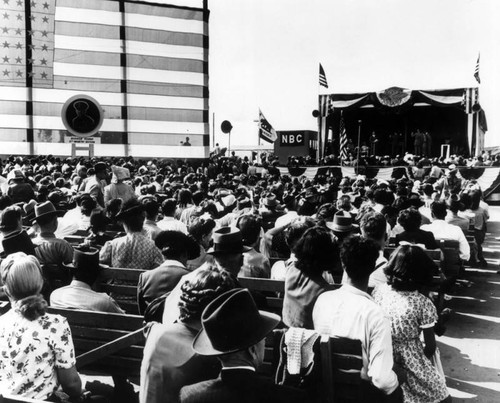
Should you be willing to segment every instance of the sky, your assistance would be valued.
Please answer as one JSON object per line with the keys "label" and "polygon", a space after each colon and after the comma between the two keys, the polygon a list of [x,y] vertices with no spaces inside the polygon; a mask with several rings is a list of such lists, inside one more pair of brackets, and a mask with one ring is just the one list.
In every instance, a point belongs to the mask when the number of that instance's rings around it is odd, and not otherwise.
{"label": "sky", "polygon": [[[210,40],[209,61],[210,121],[212,137],[212,118],[215,113],[215,138],[223,146],[227,146],[228,136],[220,131],[220,124],[224,119],[232,122],[231,145],[256,145],[258,140],[257,121],[259,107],[276,130],[317,130],[317,120],[311,115],[318,102],[318,64],[322,62],[331,91],[336,93],[378,91],[394,86],[418,89],[437,89],[458,88],[478,85],[473,76],[477,58],[480,52],[480,102],[486,113],[489,129],[486,138],[486,146],[500,145],[500,115],[496,113],[500,107],[500,25],[500,1],[494,0],[209,0],[210,17],[209,32]],[[201,0],[182,0],[183,4],[199,5]]]}

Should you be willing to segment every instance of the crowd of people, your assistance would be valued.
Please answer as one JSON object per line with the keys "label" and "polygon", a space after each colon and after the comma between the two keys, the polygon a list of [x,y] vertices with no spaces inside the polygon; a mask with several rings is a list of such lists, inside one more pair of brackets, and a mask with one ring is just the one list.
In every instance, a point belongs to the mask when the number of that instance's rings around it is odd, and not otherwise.
{"label": "crowd of people", "polygon": [[[55,402],[59,386],[77,402],[83,393],[68,322],[61,316],[47,313],[47,306],[121,313],[120,301],[93,289],[95,281],[109,266],[143,270],[136,289],[139,312],[150,324],[142,362],[139,398],[141,402],[302,402],[314,400],[310,391],[276,384],[255,374],[263,359],[263,338],[277,326],[306,329],[321,334],[361,340],[363,364],[361,393],[368,402],[451,402],[434,340],[440,315],[429,290],[439,269],[424,250],[437,248],[441,240],[456,241],[460,264],[487,266],[482,250],[489,214],[478,183],[463,181],[457,174],[457,160],[444,168],[432,160],[428,168],[404,177],[388,181],[361,177],[282,177],[272,156],[261,161],[262,168],[257,174],[256,163],[234,155],[193,165],[187,161],[137,160],[130,158],[98,158],[12,157],[4,161],[0,178],[1,296],[11,307],[0,320],[0,392]],[[285,287],[282,316],[267,312],[265,296],[240,287],[239,277],[269,278],[284,281]],[[42,267],[49,267],[68,282],[58,288],[42,277]],[[76,247],[67,242],[76,234],[84,234],[84,240]],[[397,248],[388,259],[383,252],[387,245]]]}

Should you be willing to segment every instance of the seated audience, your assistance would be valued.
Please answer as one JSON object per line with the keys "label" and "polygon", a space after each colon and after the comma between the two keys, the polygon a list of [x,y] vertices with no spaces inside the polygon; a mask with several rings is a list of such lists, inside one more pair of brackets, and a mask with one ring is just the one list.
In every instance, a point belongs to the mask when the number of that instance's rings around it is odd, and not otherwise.
{"label": "seated audience", "polygon": [[[451,398],[447,389],[444,377],[438,372],[432,361],[436,350],[436,344],[434,332],[434,326],[438,319],[436,309],[431,300],[419,292],[432,283],[434,263],[420,247],[409,245],[402,245],[394,252],[385,270],[389,284],[377,286],[373,292],[374,301],[379,304],[391,323],[392,342],[395,361],[405,369],[407,376],[406,382],[402,384],[403,393],[405,402],[450,402]],[[419,339],[423,332],[424,344]]]}
{"label": "seated audience", "polygon": [[72,281],[70,285],[59,288],[53,291],[50,296],[50,305],[54,307],[63,308],[79,309],[113,313],[124,313],[115,300],[105,293],[101,293],[91,290],[99,275],[107,269],[99,264],[99,251],[94,248],[83,247],[81,248],[75,248],[73,262],[67,266],[72,275]]}
{"label": "seated audience", "polygon": [[182,387],[180,395],[180,403],[219,403],[246,402],[250,403],[303,402],[308,401],[304,391],[277,385],[270,379],[260,377],[255,372],[263,360],[265,343],[264,339],[280,322],[280,316],[263,311],[259,311],[249,291],[245,289],[235,289],[222,294],[208,305],[203,312],[201,319],[202,329],[193,342],[193,349],[199,355],[209,357],[217,357],[223,367],[218,378]]}
{"label": "seated audience", "polygon": [[140,403],[178,402],[181,387],[209,379],[217,378],[220,370],[220,364],[215,357],[207,357],[199,355],[193,351],[192,346],[193,341],[201,328],[201,315],[206,306],[217,297],[235,287],[233,279],[227,272],[219,270],[213,267],[208,267],[199,271],[189,280],[182,284],[179,305],[179,318],[175,323],[165,324],[155,324],[149,329],[141,367],[140,394]]}
{"label": "seated audience", "polygon": [[0,265],[1,282],[11,303],[11,309],[1,317],[0,328],[0,394],[10,394],[38,400],[51,400],[60,386],[73,399],[78,400],[82,392],[81,380],[75,366],[76,361],[71,333],[67,320],[62,316],[46,313],[47,305],[41,294],[43,279],[39,262],[34,256],[28,256],[20,252],[8,256]]}
{"label": "seated audience", "polygon": [[314,306],[313,313],[313,319],[314,329],[320,334],[333,337],[337,336],[360,340],[362,345],[363,355],[363,367],[361,372],[363,401],[370,402],[389,401],[402,402],[402,395],[397,376],[393,369],[394,365],[390,324],[382,310],[367,293],[369,276],[375,269],[375,264],[379,254],[379,248],[374,241],[357,236],[352,236],[343,242],[340,255],[343,267],[347,274],[347,280],[338,290],[328,291],[319,296]]}
{"label": "seated audience", "polygon": [[291,264],[287,271],[285,281],[285,291],[283,305],[283,322],[289,327],[301,327],[309,329],[313,329],[312,314],[314,304],[319,295],[331,288],[330,284],[323,278],[323,273],[331,269],[337,256],[335,244],[331,232],[325,228],[317,226],[306,230],[295,246],[295,253],[296,261]]}
{"label": "seated audience", "polygon": [[240,277],[269,278],[270,276],[270,264],[269,259],[255,249],[259,243],[262,226],[259,216],[247,214],[239,217],[236,222],[236,227],[240,229],[242,237],[243,244],[251,249],[243,253],[243,265],[238,275]]}
{"label": "seated audience", "polygon": [[187,262],[187,270],[192,271],[206,263],[213,263],[213,257],[206,253],[212,243],[213,232],[216,225],[215,221],[211,218],[202,216],[195,219],[192,217],[191,225],[189,227],[189,234],[195,239],[199,246],[199,255],[198,257]]}
{"label": "seated audience", "polygon": [[414,208],[408,208],[400,212],[398,220],[399,224],[403,227],[404,231],[396,235],[395,240],[396,245],[399,245],[403,241],[416,244],[423,244],[426,249],[435,249],[439,247],[434,237],[433,233],[429,231],[425,231],[421,229],[421,214]]}
{"label": "seated audience", "polygon": [[152,270],[142,273],[139,278],[137,288],[137,299],[139,307],[139,311],[142,315],[151,302],[158,298],[164,296],[174,288],[183,276],[189,273],[186,267],[187,261],[198,255],[198,246],[194,239],[187,235],[178,231],[162,231],[156,238],[155,243],[157,247],[165,257],[165,261],[158,267]]}
{"label": "seated audience", "polygon": [[176,213],[177,203],[175,199],[170,198],[163,201],[161,208],[163,215],[163,220],[158,221],[157,225],[162,231],[173,230],[182,232],[186,234],[188,233],[186,225],[174,217]]}
{"label": "seated audience", "polygon": [[100,252],[100,263],[114,267],[150,270],[159,266],[163,263],[164,259],[160,251],[152,240],[142,232],[143,228],[143,223],[145,218],[142,204],[134,198],[123,204],[121,209],[116,218],[117,221],[121,222],[127,235],[106,242]]}

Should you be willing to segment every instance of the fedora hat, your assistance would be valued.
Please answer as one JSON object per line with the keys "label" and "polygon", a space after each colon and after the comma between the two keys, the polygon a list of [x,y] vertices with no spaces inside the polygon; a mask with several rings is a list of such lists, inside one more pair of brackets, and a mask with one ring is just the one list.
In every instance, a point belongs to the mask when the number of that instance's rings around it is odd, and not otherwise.
{"label": "fedora hat", "polygon": [[74,248],[73,258],[72,262],[64,265],[66,267],[71,270],[85,270],[83,271],[96,270],[107,269],[108,266],[99,264],[99,250],[95,248],[86,246]]}
{"label": "fedora hat", "polygon": [[262,203],[265,207],[277,207],[279,204],[279,202],[275,194],[270,194],[263,198]]}
{"label": "fedora hat", "polygon": [[14,169],[10,171],[7,176],[7,182],[10,183],[11,181],[24,180],[25,178],[25,176],[21,169]]}
{"label": "fedora hat", "polygon": [[238,228],[230,227],[223,227],[213,232],[213,247],[209,249],[206,253],[214,255],[226,254],[241,253],[251,250],[251,248],[243,245],[242,236],[240,231]]}
{"label": "fedora hat", "polygon": [[57,211],[51,201],[47,201],[45,202],[39,203],[39,204],[35,206],[35,217],[33,221],[34,222],[38,221],[40,218],[45,217],[50,215],[54,215],[56,216],[64,214],[64,211],[58,210]]}
{"label": "fedora hat", "polygon": [[196,353],[206,356],[214,356],[232,353],[248,348],[258,343],[280,323],[280,317],[275,314],[263,311],[259,311],[248,289],[234,289],[224,293],[208,304],[201,316],[202,329],[193,341],[193,348]]}
{"label": "fedora hat", "polygon": [[326,226],[333,231],[343,233],[352,231],[359,227],[355,224],[353,224],[353,219],[350,213],[343,211],[337,211],[334,216],[333,221],[329,222],[329,221],[326,222]]}

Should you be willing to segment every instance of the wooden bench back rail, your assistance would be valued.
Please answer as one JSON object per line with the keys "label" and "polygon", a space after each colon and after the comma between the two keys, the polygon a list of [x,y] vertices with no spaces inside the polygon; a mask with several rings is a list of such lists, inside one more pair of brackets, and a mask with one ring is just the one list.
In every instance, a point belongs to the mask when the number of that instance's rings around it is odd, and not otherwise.
{"label": "wooden bench back rail", "polygon": [[361,377],[360,373],[363,366],[361,341],[346,338],[322,336],[320,344],[322,372],[325,402],[329,403],[344,402],[360,402],[361,396]]}
{"label": "wooden bench back rail", "polygon": [[241,286],[247,288],[252,291],[256,291],[265,295],[268,308],[273,312],[277,313],[281,316],[283,307],[284,281],[259,278],[239,277],[238,280]]}
{"label": "wooden bench back rail", "polygon": [[42,403],[46,401],[40,400],[27,398],[19,396],[9,395],[0,395],[0,403]]}
{"label": "wooden bench back rail", "polygon": [[145,341],[143,333],[143,317],[135,315],[126,315],[89,311],[67,309],[50,307],[49,312],[63,316],[67,319],[71,329],[77,360],[77,368],[92,366],[93,370],[105,373],[130,375],[131,376],[138,376],[140,369]]}

